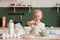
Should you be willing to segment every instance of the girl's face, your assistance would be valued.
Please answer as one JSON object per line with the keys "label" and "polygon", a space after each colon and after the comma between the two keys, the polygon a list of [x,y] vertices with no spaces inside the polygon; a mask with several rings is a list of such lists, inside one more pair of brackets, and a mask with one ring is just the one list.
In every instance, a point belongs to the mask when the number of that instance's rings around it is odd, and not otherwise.
{"label": "girl's face", "polygon": [[35,12],[33,16],[35,21],[38,22],[40,21],[42,17],[42,13],[40,12],[36,12],[36,14]]}

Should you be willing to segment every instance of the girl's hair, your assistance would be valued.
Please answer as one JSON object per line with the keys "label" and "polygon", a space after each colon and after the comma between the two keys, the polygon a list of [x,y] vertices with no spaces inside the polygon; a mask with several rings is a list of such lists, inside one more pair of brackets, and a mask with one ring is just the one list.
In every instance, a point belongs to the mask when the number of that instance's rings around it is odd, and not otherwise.
{"label": "girl's hair", "polygon": [[33,13],[37,13],[38,12],[42,13],[42,11],[38,9],[37,9],[33,11]]}

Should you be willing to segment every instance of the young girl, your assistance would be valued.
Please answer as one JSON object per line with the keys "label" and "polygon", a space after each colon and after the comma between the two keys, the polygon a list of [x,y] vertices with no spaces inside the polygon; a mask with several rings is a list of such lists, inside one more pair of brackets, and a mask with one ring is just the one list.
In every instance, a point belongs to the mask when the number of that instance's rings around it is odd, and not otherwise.
{"label": "young girl", "polygon": [[34,20],[30,21],[27,22],[27,25],[31,27],[32,30],[31,31],[32,34],[37,34],[38,36],[40,31],[41,32],[47,30],[45,28],[45,24],[41,22],[42,16],[43,16],[42,11],[37,9],[38,10],[34,10],[33,12],[33,16]]}

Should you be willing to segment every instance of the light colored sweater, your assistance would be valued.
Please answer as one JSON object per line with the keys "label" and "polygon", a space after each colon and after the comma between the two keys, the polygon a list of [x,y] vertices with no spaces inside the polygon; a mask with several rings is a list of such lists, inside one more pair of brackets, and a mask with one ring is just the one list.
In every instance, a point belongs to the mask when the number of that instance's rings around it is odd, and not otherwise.
{"label": "light colored sweater", "polygon": [[[35,35],[39,35],[39,32],[41,32],[41,29],[46,30],[45,25],[44,23],[40,22],[39,21],[38,25],[32,25],[31,30],[31,32],[30,33]],[[31,22],[35,22],[33,21],[35,20],[31,21]]]}

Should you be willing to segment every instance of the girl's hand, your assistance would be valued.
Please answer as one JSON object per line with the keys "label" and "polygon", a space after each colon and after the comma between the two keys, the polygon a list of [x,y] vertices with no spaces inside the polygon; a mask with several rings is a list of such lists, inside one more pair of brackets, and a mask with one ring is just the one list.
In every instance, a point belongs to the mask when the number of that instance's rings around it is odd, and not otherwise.
{"label": "girl's hand", "polygon": [[37,25],[37,22],[33,22],[29,21],[27,23],[28,26]]}

